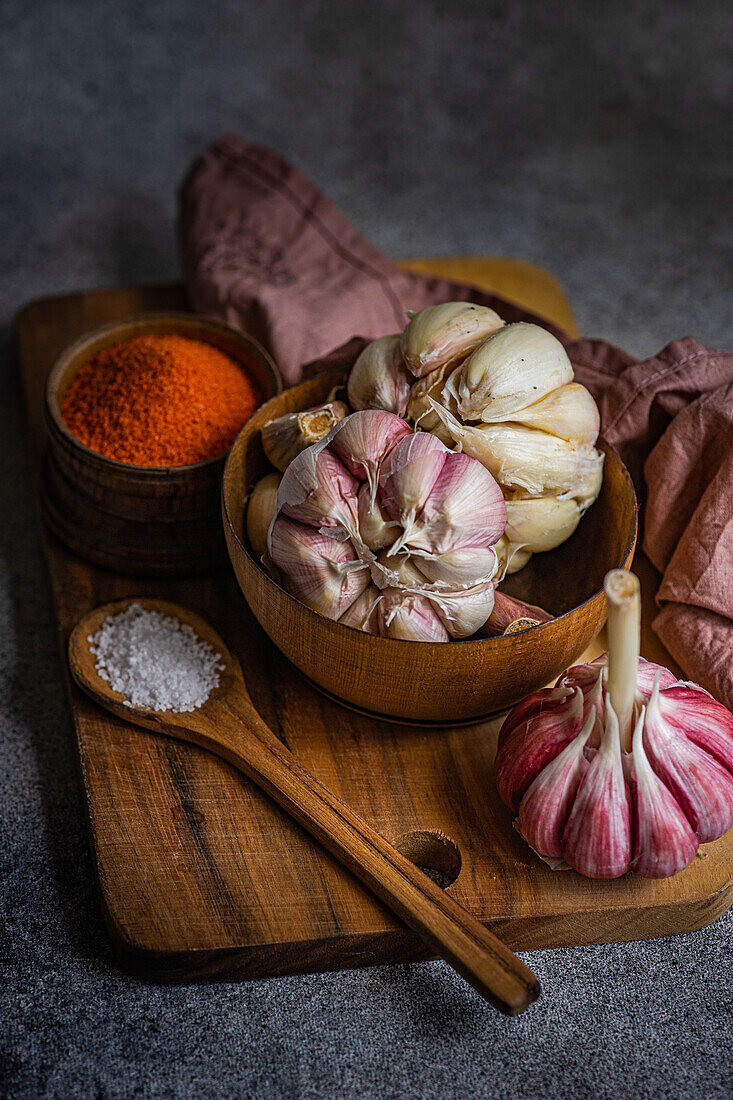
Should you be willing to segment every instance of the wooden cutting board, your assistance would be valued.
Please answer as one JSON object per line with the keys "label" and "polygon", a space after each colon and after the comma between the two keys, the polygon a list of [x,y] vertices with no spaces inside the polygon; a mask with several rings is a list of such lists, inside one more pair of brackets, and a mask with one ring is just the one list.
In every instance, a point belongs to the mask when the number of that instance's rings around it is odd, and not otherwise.
{"label": "wooden cutting board", "polygon": [[[119,960],[138,974],[169,980],[254,977],[412,960],[427,957],[420,941],[265,796],[224,763],[202,751],[138,730],[98,709],[66,680],[104,914]],[[135,594],[157,596],[187,605],[210,621],[241,660],[250,693],[260,713],[306,767],[356,809],[376,829],[422,865],[454,876],[460,852],[460,873],[448,890],[516,950],[650,937],[696,929],[714,920],[733,902],[733,842],[731,836],[703,848],[691,866],[673,879],[655,882],[631,876],[612,882],[589,881],[571,872],[553,873],[522,843],[494,790],[492,765],[499,722],[442,730],[396,725],[359,716],[320,696],[280,655],[254,622],[229,570],[181,582],[146,582],[104,572],[78,559],[44,531],[64,665],[66,641],[74,622],[95,605]],[[169,286],[88,292],[32,302],[19,313],[17,328],[33,458],[37,466],[43,444],[42,393],[46,373],[61,350],[83,332],[102,323],[147,310],[186,308],[181,286]],[[548,273],[518,261],[491,259],[416,260],[405,266],[464,280],[510,298],[575,332],[573,316],[559,287]],[[649,628],[657,577],[642,558],[638,563],[646,597],[643,655],[675,667]],[[602,651],[600,639],[588,655]]]}

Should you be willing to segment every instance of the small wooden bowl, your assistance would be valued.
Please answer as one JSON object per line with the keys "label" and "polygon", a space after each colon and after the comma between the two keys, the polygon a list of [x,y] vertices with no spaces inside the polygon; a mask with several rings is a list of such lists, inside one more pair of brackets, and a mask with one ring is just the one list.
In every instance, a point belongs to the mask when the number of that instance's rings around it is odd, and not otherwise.
{"label": "small wooden bowl", "polygon": [[282,390],[282,381],[273,360],[256,342],[221,323],[198,315],[174,312],[145,314],[122,322],[114,322],[86,334],[66,349],[50,371],[45,390],[45,412],[48,435],[42,470],[41,503],[45,519],[58,538],[79,555],[105,568],[139,576],[179,576],[204,571],[224,563],[226,556],[219,518],[219,494],[225,454],[192,465],[164,467],[137,466],[106,458],[84,445],[68,428],[61,414],[61,402],[77,371],[104,347],[141,335],[177,335],[199,340],[218,348],[248,370],[266,400]]}
{"label": "small wooden bowl", "polygon": [[502,585],[503,590],[546,608],[557,616],[552,621],[510,636],[445,643],[409,642],[370,635],[319,616],[279,587],[256,561],[245,542],[246,497],[253,484],[270,469],[261,447],[260,429],[269,419],[318,404],[346,376],[336,372],[309,380],[276,396],[253,415],[236,438],[225,466],[222,495],[223,519],[229,553],[241,590],[259,622],[274,643],[318,688],[361,711],[406,721],[444,725],[475,720],[501,712],[557,677],[580,656],[606,620],[606,605],[601,585],[608,569],[630,566],[637,534],[637,506],[631,478],[616,453],[607,444],[599,443],[605,454],[603,490],[570,539],[551,552],[535,555],[525,568]]}

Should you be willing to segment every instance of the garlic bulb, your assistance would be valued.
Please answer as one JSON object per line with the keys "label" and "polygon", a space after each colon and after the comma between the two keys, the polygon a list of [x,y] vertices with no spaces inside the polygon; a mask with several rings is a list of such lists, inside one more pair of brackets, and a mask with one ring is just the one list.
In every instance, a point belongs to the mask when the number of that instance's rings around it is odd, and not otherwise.
{"label": "garlic bulb", "polygon": [[275,519],[269,533],[268,548],[270,559],[281,573],[285,588],[310,608],[329,618],[338,619],[370,584],[369,566],[360,560],[351,541],[338,541],[323,532],[280,514]]}
{"label": "garlic bulb", "polygon": [[270,473],[258,481],[251,493],[247,504],[246,521],[247,536],[251,549],[258,558],[262,557],[267,548],[267,533],[276,511],[277,494],[282,475],[275,473]]}
{"label": "garlic bulb", "polygon": [[266,456],[279,471],[284,472],[294,457],[306,448],[326,437],[335,424],[349,413],[348,407],[342,402],[337,401],[300,412],[285,415],[268,422],[261,430],[262,443]]}
{"label": "garlic bulb", "polygon": [[[339,422],[328,437],[297,455],[284,474],[278,491],[276,516],[270,529],[267,561],[279,570],[286,588],[323,615],[391,637],[441,641],[472,635],[487,620],[494,603],[493,581],[500,564],[494,546],[503,536],[507,511],[501,491],[487,469],[467,455],[451,452],[431,433],[413,432],[405,422],[384,410],[361,410]],[[367,589],[372,595],[372,603],[361,597]]]}
{"label": "garlic bulb", "polygon": [[634,576],[617,569],[607,575],[605,586],[609,607],[609,654],[590,664],[569,669],[553,688],[534,693],[513,709],[501,729],[495,767],[496,782],[502,800],[518,814],[517,828],[531,847],[552,867],[570,867],[591,878],[614,878],[631,870],[648,877],[669,877],[690,864],[700,844],[719,838],[733,825],[733,716],[703,689],[675,678],[670,671],[639,658],[639,585]]}
{"label": "garlic bulb", "polygon": [[490,308],[466,302],[451,302],[428,307],[413,315],[401,338],[401,349],[405,363],[414,376],[420,378],[466,355],[483,341],[489,334],[504,325],[503,319]]}
{"label": "garlic bulb", "polygon": [[349,375],[347,390],[348,400],[353,410],[380,409],[402,416],[406,414],[412,380],[402,358],[399,335],[379,337],[366,346],[357,359]]}
{"label": "garlic bulb", "polygon": [[536,402],[557,388],[571,382],[573,378],[573,368],[562,344],[547,330],[537,325],[520,322],[499,329],[482,342],[469,358],[451,374],[445,384],[444,392],[455,400],[459,417],[469,421],[513,420],[519,411]]}

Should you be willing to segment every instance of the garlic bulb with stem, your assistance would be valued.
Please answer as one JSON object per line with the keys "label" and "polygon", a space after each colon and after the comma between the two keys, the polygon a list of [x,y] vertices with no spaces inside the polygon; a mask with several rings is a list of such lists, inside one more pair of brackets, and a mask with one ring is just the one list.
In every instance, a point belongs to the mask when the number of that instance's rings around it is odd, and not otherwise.
{"label": "garlic bulb with stem", "polygon": [[340,401],[333,401],[321,406],[285,415],[270,421],[261,428],[262,445],[267,457],[280,472],[284,472],[292,460],[303,450],[326,437],[333,427],[349,413],[348,405]]}
{"label": "garlic bulb with stem", "polygon": [[605,588],[609,609],[609,656],[569,669],[553,688],[534,693],[513,709],[501,729],[495,765],[496,782],[502,800],[518,814],[518,831],[551,867],[569,867],[589,877],[617,877],[631,870],[648,877],[666,877],[681,871],[693,858],[699,845],[719,838],[733,825],[733,716],[703,689],[675,678],[670,671],[639,658],[639,582],[617,569],[606,576]]}
{"label": "garlic bulb with stem", "polygon": [[412,379],[403,361],[399,335],[389,335],[374,340],[361,352],[350,373],[347,386],[348,400],[353,410],[379,409],[388,411],[402,417],[406,414]]}
{"label": "garlic bulb with stem", "polygon": [[466,355],[477,346],[492,332],[504,325],[503,319],[491,308],[468,302],[450,302],[427,307],[412,316],[401,337],[401,349],[405,363],[414,376],[420,378]]}
{"label": "garlic bulb with stem", "polygon": [[267,533],[276,511],[277,503],[277,494],[281,479],[281,474],[272,472],[260,479],[254,487],[247,502],[246,523],[248,541],[253,552],[259,559],[267,551]]}

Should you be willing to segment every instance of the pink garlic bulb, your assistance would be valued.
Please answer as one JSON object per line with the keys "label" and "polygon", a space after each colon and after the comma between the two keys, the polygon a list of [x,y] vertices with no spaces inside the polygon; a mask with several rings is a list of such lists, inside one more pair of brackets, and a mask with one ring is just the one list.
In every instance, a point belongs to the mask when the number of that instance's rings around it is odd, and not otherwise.
{"label": "pink garlic bulb", "polygon": [[269,528],[266,562],[283,586],[317,612],[355,628],[392,637],[441,642],[473,635],[486,621],[494,605],[494,579],[500,567],[494,544],[502,537],[507,519],[504,498],[491,474],[475,459],[449,451],[432,433],[414,432],[406,422],[386,410],[360,410],[339,422],[327,437],[298,454],[286,469],[279,487],[274,517]]}
{"label": "pink garlic bulb", "polygon": [[639,583],[633,575],[617,569],[606,576],[605,589],[609,607],[609,653],[591,663],[570,668],[554,687],[533,693],[514,708],[501,728],[494,772],[500,797],[517,815],[516,827],[527,842],[552,868],[569,867],[591,878],[616,878],[630,870],[647,877],[669,877],[690,864],[700,844],[720,838],[733,824],[733,715],[702,688],[678,679],[668,670],[639,657],[640,615]]}

